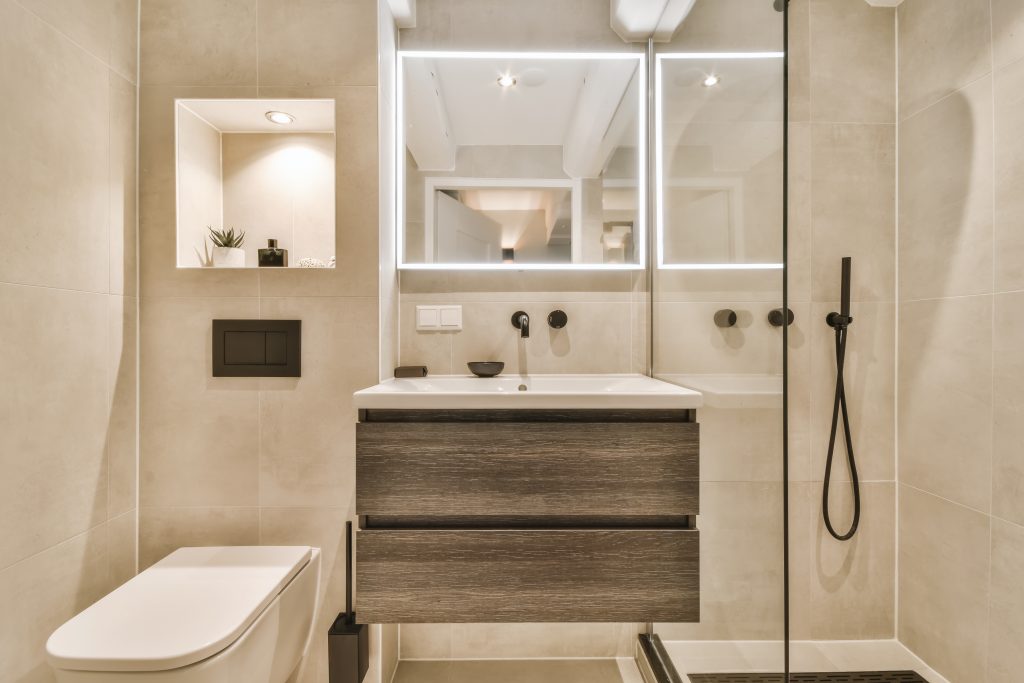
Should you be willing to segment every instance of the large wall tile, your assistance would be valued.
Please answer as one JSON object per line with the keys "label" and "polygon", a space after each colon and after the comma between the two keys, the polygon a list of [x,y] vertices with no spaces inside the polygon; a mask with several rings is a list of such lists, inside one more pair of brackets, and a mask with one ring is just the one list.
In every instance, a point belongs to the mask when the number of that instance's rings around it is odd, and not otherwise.
{"label": "large wall tile", "polygon": [[133,296],[137,295],[137,187],[136,172],[137,154],[136,87],[112,72],[109,76],[109,128],[110,132],[109,193],[110,200],[109,249],[109,293]]}
{"label": "large wall tile", "polygon": [[355,474],[354,452],[356,412],[352,405],[351,393],[377,383],[377,299],[309,298],[265,298],[261,300],[261,317],[269,319],[301,319],[303,323],[303,365],[301,378],[267,378],[260,380],[259,429],[260,505],[266,507],[348,507],[352,500],[352,484]]}
{"label": "large wall tile", "polygon": [[840,280],[839,271],[841,257],[853,256],[854,272],[851,295],[855,301],[890,301],[894,299],[895,201],[895,126],[875,124],[812,124],[812,152],[811,205],[813,262],[812,267],[812,300],[817,301],[834,301],[839,299]]}
{"label": "large wall tile", "polygon": [[[837,640],[886,639],[895,637],[895,575],[896,533],[895,482],[870,482],[861,484],[862,511],[857,533],[850,542],[839,542],[832,538],[824,524],[820,484],[807,486],[810,498],[806,509],[811,512],[808,544],[810,554],[808,607],[812,632],[815,639]],[[848,529],[853,509],[852,497],[848,484],[834,482],[830,499],[830,517],[836,530],[842,533]]]}
{"label": "large wall tile", "polygon": [[783,15],[775,11],[771,2],[752,3],[747,0],[696,0],[690,12],[665,49],[673,51],[705,52],[710,51],[778,51],[783,49]]}
{"label": "large wall tile", "polygon": [[990,517],[908,486],[900,485],[899,612],[899,640],[941,674],[954,683],[977,681],[984,675],[988,619],[989,537]]}
{"label": "large wall tile", "polygon": [[[859,476],[862,481],[891,481],[895,479],[895,350],[895,305],[888,303],[857,303],[852,306],[853,323],[848,329],[844,374],[846,395]],[[811,393],[812,425],[811,478],[820,481],[824,475],[835,395],[836,369],[835,333],[824,322],[827,313],[840,309],[838,302],[814,304],[811,315],[812,337]],[[832,476],[836,486],[850,480],[841,413],[837,428]]]}
{"label": "large wall tile", "polygon": [[996,72],[994,76],[995,154],[995,216],[994,283],[995,291],[1024,290],[1024,229],[1024,192],[1020,191],[1024,183],[1024,58]]}
{"label": "large wall tile", "polygon": [[[535,49],[624,50],[623,42],[610,27],[607,2],[603,0],[563,0],[556,4],[543,0],[519,0],[510,12],[504,0],[419,0],[417,7],[417,22],[414,28],[400,30],[402,49],[437,49],[442,48],[464,50],[522,50]],[[536,21],[536,17],[545,17],[543,22]]]}
{"label": "large wall tile", "polygon": [[1021,341],[1024,337],[1024,293],[996,295],[994,305],[994,316],[998,323],[994,328],[993,351],[993,395],[994,417],[993,425],[992,514],[1019,524],[1024,524],[1024,356],[1021,352]]}
{"label": "large wall tile", "polygon": [[987,75],[901,123],[899,139],[900,179],[899,283],[901,300],[908,300],[992,292],[993,159],[992,154],[992,81]]}
{"label": "large wall tile", "polygon": [[[452,341],[452,372],[464,375],[468,370],[466,363],[479,360],[498,360],[506,363],[505,372],[509,374],[550,373],[629,373],[632,366],[630,308],[628,303],[594,302],[582,303],[566,301],[547,304],[481,303],[476,302],[463,304],[463,330],[454,334]],[[520,309],[529,314],[531,321],[531,337],[523,340],[511,323],[512,314]],[[545,319],[553,309],[565,310],[569,323],[561,330],[550,328]]]}
{"label": "large wall tile", "polygon": [[53,681],[53,674],[46,660],[44,645],[49,635],[64,622],[112,589],[109,581],[107,535],[103,525],[0,571],[0,604],[4,605],[6,616],[0,622],[0,680],[30,683]]}
{"label": "large wall tile", "polygon": [[1024,57],[1024,7],[1016,0],[991,0],[991,12],[994,66],[999,67]]}
{"label": "large wall tile", "polygon": [[0,358],[0,372],[6,388],[0,395],[0,496],[0,567],[5,567],[105,521],[107,513],[107,462],[105,444],[108,426],[108,303],[105,295],[14,285],[0,285],[0,348],[6,350]]}
{"label": "large wall tile", "polygon": [[138,408],[138,356],[137,352],[138,322],[137,300],[133,298],[110,296],[108,300],[108,394],[109,416],[107,423],[105,445],[109,471],[107,509],[108,518],[136,508],[138,451],[137,436]]}
{"label": "large wall tile", "polygon": [[0,261],[0,281],[100,292],[108,291],[108,70],[101,62],[85,57],[76,44],[12,1],[0,4],[0,24],[5,30],[0,45],[0,72],[8,102],[0,135],[0,178],[0,206],[4,206],[5,250],[11,256]]}
{"label": "large wall tile", "polygon": [[991,21],[988,0],[905,0],[898,8],[899,35],[898,44],[899,86],[899,107],[901,120],[921,110],[991,70]]}
{"label": "large wall tile", "polygon": [[1019,680],[1024,669],[1024,650],[1020,647],[1024,640],[1024,593],[1021,589],[1021,570],[1024,565],[1024,527],[999,520],[992,520],[991,558],[991,586],[989,594],[990,621],[988,632],[988,658],[987,683],[1013,683]]}
{"label": "large wall tile", "polygon": [[[365,0],[258,0],[259,81],[261,85],[376,85],[377,69],[377,34],[366,27],[376,25],[377,3]],[[345,35],[347,39],[339,40],[339,34]]]}
{"label": "large wall tile", "polygon": [[811,120],[819,122],[895,123],[895,16],[892,8],[875,8],[865,3],[840,0],[810,0],[810,33],[813,38],[811,51],[810,84]]}
{"label": "large wall tile", "polygon": [[789,123],[810,121],[811,71],[810,40],[810,10],[811,0],[790,0],[788,7],[788,82],[789,95],[788,110]]}
{"label": "large wall tile", "polygon": [[[658,373],[673,373],[780,374],[782,365],[782,329],[771,326],[767,319],[769,312],[779,304],[772,302],[747,302],[727,301],[714,303],[656,303],[654,315],[654,350]],[[737,323],[732,328],[718,328],[713,321],[716,310],[730,307],[737,312]],[[790,306],[796,317],[790,333],[794,336],[803,334],[804,325],[808,324],[807,307],[794,304]]]}
{"label": "large wall tile", "polygon": [[992,297],[968,297],[953,299],[902,303],[899,327],[899,426],[899,481],[987,513],[990,508],[991,485],[992,357]]}
{"label": "large wall tile", "polygon": [[782,491],[781,483],[733,482],[707,482],[701,484],[701,513],[698,518],[698,527],[701,531],[701,622],[696,624],[658,624],[658,632],[664,640],[760,640],[781,638],[783,622]]}
{"label": "large wall tile", "polygon": [[177,549],[183,547],[246,545],[259,545],[259,509],[254,507],[236,507],[214,508],[199,507],[177,508],[153,508],[141,507],[139,511],[139,571],[144,570]]}
{"label": "large wall tile", "polygon": [[109,548],[109,585],[111,589],[121,585],[133,577],[137,571],[138,531],[138,517],[137,510],[132,510],[111,519],[106,524]]}
{"label": "large wall tile", "polygon": [[258,72],[257,13],[257,0],[145,0],[141,6],[140,80],[146,85],[256,85]]}
{"label": "large wall tile", "polygon": [[258,378],[212,378],[212,319],[259,318],[258,299],[209,298],[205,299],[158,298],[142,300],[141,372],[143,379],[140,400],[142,461],[140,467],[141,505],[151,507],[194,506],[255,506],[258,502],[259,444]]}

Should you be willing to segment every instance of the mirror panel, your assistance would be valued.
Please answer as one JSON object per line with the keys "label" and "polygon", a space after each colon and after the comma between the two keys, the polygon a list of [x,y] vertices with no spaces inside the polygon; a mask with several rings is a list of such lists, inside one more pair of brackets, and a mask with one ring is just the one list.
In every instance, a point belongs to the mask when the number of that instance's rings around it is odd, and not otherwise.
{"label": "mirror panel", "polygon": [[[175,103],[177,206],[177,267],[333,267],[335,251],[335,118],[333,99],[246,100],[240,99],[178,99]],[[211,230],[234,230],[235,236],[244,233],[244,240],[231,251],[216,245]],[[276,240],[276,249],[270,251],[267,240]]]}
{"label": "mirror panel", "polygon": [[659,268],[782,268],[777,256],[782,252],[780,222],[783,211],[782,169],[783,165],[783,95],[778,85],[783,79],[783,53],[659,53],[656,63],[657,252]]}
{"label": "mirror panel", "polygon": [[645,106],[644,63],[642,54],[400,52],[398,121],[399,215],[398,261],[401,269],[642,269],[644,234]]}

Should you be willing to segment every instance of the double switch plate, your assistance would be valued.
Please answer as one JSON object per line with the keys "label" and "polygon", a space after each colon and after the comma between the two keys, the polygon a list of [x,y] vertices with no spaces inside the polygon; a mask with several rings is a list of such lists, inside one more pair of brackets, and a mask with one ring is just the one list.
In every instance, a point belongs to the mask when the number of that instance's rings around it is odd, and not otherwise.
{"label": "double switch plate", "polygon": [[433,331],[462,331],[462,305],[416,305],[416,330]]}

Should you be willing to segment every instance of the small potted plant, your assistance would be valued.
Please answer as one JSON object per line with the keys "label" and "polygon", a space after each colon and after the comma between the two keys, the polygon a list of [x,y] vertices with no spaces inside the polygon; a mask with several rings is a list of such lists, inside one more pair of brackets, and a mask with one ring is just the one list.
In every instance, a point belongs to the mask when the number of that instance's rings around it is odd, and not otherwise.
{"label": "small potted plant", "polygon": [[245,267],[245,253],[242,247],[244,243],[245,231],[235,232],[234,228],[217,230],[208,225],[211,241],[213,242],[212,261],[214,267],[233,267],[240,268]]}

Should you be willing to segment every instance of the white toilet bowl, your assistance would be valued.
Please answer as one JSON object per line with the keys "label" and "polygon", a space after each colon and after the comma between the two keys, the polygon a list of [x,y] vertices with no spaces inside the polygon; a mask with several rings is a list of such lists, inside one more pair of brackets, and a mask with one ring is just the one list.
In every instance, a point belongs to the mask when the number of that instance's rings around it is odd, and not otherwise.
{"label": "white toilet bowl", "polygon": [[284,683],[304,655],[309,645],[318,599],[320,552],[316,547],[215,547],[178,549],[56,629],[46,644],[48,658],[60,683]]}

